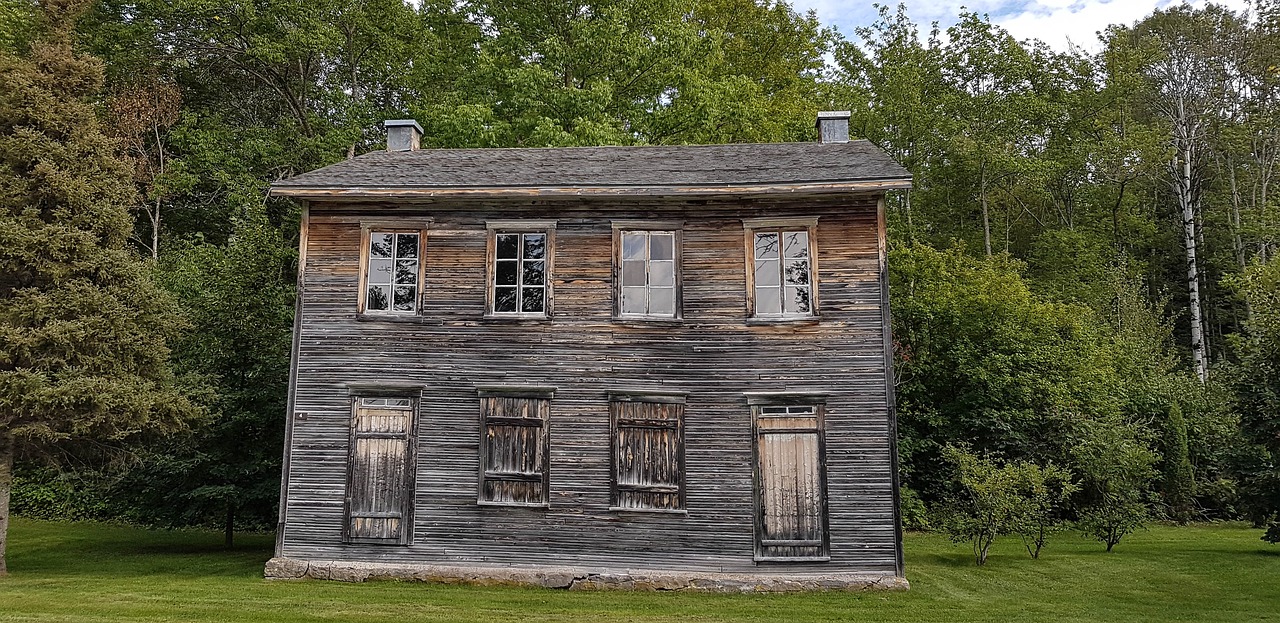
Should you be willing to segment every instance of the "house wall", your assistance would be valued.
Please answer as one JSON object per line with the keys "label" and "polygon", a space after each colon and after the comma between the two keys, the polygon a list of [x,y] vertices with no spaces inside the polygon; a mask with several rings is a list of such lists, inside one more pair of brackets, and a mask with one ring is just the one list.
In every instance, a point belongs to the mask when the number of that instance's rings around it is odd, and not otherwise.
{"label": "house wall", "polygon": [[[681,201],[637,200],[422,204],[415,205],[312,203],[307,219],[286,495],[278,555],[291,559],[511,566],[553,565],[613,569],[770,573],[901,572],[894,500],[893,422],[886,382],[882,231],[875,196],[815,199]],[[743,392],[804,391],[827,393],[825,425],[831,561],[818,563],[754,563],[751,411]],[[423,384],[417,431],[415,527],[410,545],[341,544],[351,409],[347,383]],[[647,389],[685,392],[686,515],[610,511],[609,391]],[[477,506],[480,411],[476,386],[504,384],[554,386],[550,420],[550,508]],[[817,216],[818,320],[765,327],[746,323],[744,217]],[[612,219],[683,220],[683,321],[658,323],[612,320]],[[554,318],[542,321],[485,319],[486,219],[556,219],[553,280]],[[357,320],[360,220],[414,224],[431,219],[425,243],[425,296],[420,321]]]}

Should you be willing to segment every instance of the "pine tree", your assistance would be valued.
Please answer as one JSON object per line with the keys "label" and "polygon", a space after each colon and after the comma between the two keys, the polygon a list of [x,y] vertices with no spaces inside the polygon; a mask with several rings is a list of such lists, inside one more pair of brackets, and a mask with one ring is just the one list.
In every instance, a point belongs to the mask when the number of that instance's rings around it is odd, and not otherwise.
{"label": "pine tree", "polygon": [[172,373],[166,341],[181,327],[174,303],[151,280],[146,266],[127,246],[133,223],[128,210],[135,196],[128,171],[115,154],[115,144],[102,133],[89,100],[102,85],[102,63],[73,49],[74,22],[88,5],[88,0],[41,0],[41,34],[22,58],[0,50],[0,574],[4,574],[12,467],[15,459],[103,458],[143,434],[180,429],[199,411],[181,390]]}

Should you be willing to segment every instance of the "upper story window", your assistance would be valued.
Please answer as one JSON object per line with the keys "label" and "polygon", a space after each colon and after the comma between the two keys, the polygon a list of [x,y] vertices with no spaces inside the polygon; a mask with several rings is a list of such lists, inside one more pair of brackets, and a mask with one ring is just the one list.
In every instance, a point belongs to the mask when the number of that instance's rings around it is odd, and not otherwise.
{"label": "upper story window", "polygon": [[421,248],[421,231],[366,229],[366,243],[363,250],[362,294],[360,304],[360,312],[384,314],[412,314],[417,312],[422,277]]}
{"label": "upper story window", "polygon": [[669,225],[658,225],[652,228],[642,228],[632,224],[615,222],[616,314],[621,317],[635,317],[678,318],[680,314],[680,257],[681,237],[679,228]]}
{"label": "upper story window", "polygon": [[550,315],[550,281],[554,222],[515,222],[489,223],[489,247],[490,251],[488,301],[488,314],[495,315],[546,317]]}
{"label": "upper story window", "polygon": [[743,222],[747,229],[748,248],[749,306],[751,315],[756,318],[773,319],[802,318],[816,316],[816,282],[813,260],[815,219],[750,219]]}

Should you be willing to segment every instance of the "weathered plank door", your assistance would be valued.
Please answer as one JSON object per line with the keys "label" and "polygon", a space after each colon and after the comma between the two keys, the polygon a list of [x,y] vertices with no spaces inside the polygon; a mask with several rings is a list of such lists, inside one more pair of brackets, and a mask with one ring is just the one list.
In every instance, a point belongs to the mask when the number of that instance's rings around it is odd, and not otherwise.
{"label": "weathered plank door", "polygon": [[828,557],[824,457],[824,447],[819,406],[757,406],[754,419],[756,436],[756,556],[758,560],[824,560]]}
{"label": "weathered plank door", "polygon": [[355,404],[352,422],[344,536],[346,542],[408,543],[412,532],[411,520],[413,491],[412,429],[415,400],[406,398],[358,398]]}

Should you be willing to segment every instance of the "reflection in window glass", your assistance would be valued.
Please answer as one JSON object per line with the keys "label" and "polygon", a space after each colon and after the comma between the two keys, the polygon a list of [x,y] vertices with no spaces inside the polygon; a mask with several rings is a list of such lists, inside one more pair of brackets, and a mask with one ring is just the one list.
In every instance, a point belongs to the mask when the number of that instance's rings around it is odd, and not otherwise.
{"label": "reflection in window glass", "polygon": [[807,231],[756,231],[754,235],[754,260],[755,316],[804,316],[812,315],[812,272],[809,254],[809,235]]}
{"label": "reflection in window glass", "polygon": [[670,231],[623,231],[621,235],[621,263],[619,293],[621,315],[676,317],[676,296],[675,233]]}
{"label": "reflection in window glass", "polygon": [[411,313],[417,311],[417,304],[419,265],[419,233],[372,232],[369,239],[369,257],[366,274],[365,311],[372,312]]}
{"label": "reflection in window glass", "polygon": [[537,314],[546,312],[546,275],[547,235],[543,233],[497,233],[495,241],[495,264],[493,270],[493,313]]}

